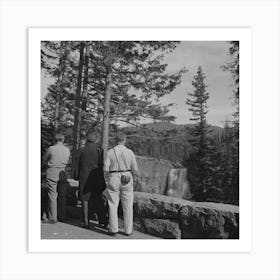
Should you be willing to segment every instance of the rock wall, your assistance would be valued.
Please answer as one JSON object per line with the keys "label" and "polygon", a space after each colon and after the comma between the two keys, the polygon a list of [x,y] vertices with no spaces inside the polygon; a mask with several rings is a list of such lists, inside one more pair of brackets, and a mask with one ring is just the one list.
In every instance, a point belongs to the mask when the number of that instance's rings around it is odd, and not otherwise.
{"label": "rock wall", "polygon": [[186,199],[190,199],[191,197],[190,184],[188,180],[188,170],[169,161],[160,159],[138,156],[136,156],[137,161],[139,169],[138,176],[138,181],[134,183],[134,190],[140,192],[155,193],[169,196]]}
{"label": "rock wall", "polygon": [[[239,206],[216,203],[206,202],[194,202],[187,200],[190,195],[190,190],[187,178],[187,169],[174,169],[172,163],[168,161],[137,156],[139,168],[139,181],[135,184],[134,201],[134,229],[163,238],[181,239],[239,239]],[[81,215],[81,209],[76,209],[76,207],[72,207],[69,215],[77,217]],[[77,182],[73,180],[68,180],[71,186],[76,189],[77,187]],[[171,195],[166,197],[165,193]]]}
{"label": "rock wall", "polygon": [[148,157],[136,156],[136,158],[139,170],[138,175],[138,181],[134,185],[134,191],[153,193],[162,194],[166,194],[168,175],[170,169],[174,168],[174,165],[170,162],[166,160],[157,159]]}
{"label": "rock wall", "polygon": [[238,206],[215,203],[201,202],[193,202],[182,199],[174,198],[162,195],[139,192],[134,192],[134,228],[138,230],[146,233],[164,238],[189,239],[239,239],[239,208]]}
{"label": "rock wall", "polygon": [[[148,234],[166,239],[239,239],[239,207],[232,205],[204,202],[193,202],[182,199],[170,197],[163,195],[141,192],[134,192],[134,203],[133,207],[134,215],[134,229]],[[80,205],[72,206],[68,204],[67,209],[68,216],[80,219],[82,213]]]}

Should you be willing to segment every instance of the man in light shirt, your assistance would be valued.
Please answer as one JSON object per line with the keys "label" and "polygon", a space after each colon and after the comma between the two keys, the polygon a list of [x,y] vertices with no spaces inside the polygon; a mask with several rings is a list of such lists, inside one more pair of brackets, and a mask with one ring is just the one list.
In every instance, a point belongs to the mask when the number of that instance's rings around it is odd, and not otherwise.
{"label": "man in light shirt", "polygon": [[[106,178],[108,177],[108,184],[107,188],[105,192],[108,202],[109,210],[109,232],[114,236],[118,231],[118,209],[119,201],[121,200],[123,210],[124,224],[125,234],[128,235],[132,234],[133,228],[133,178],[132,174],[137,174],[138,168],[135,156],[132,150],[128,149],[125,145],[126,141],[126,136],[121,133],[116,136],[116,140],[117,146],[116,146],[108,151],[106,159],[104,163],[104,170]],[[127,178],[129,178],[129,182],[121,182],[121,175],[126,175]]]}
{"label": "man in light shirt", "polygon": [[65,168],[68,162],[70,155],[70,150],[64,144],[64,136],[61,134],[56,134],[55,137],[56,144],[49,147],[43,159],[47,164],[46,184],[48,196],[48,218],[47,223],[53,224],[57,222],[57,184],[60,178],[65,178]]}

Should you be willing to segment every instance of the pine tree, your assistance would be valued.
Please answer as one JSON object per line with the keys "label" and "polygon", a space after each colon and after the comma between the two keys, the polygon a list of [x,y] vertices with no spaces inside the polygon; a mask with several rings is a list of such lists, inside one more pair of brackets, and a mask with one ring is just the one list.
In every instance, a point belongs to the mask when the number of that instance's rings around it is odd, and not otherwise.
{"label": "pine tree", "polygon": [[196,74],[192,82],[194,89],[194,93],[188,93],[189,98],[187,98],[186,103],[189,107],[189,111],[191,112],[193,116],[190,120],[194,121],[195,124],[191,131],[192,138],[191,142],[195,150],[193,155],[193,159],[196,163],[196,168],[195,176],[193,176],[193,184],[194,186],[193,191],[195,200],[204,201],[207,197],[207,189],[209,186],[209,181],[211,177],[211,166],[210,159],[211,149],[209,145],[209,140],[207,136],[209,130],[209,126],[206,120],[206,116],[208,112],[207,107],[208,109],[207,101],[209,98],[209,94],[206,90],[207,86],[205,83],[205,79],[206,77],[202,70],[201,66],[199,66]]}
{"label": "pine tree", "polygon": [[62,131],[66,123],[72,122],[72,117],[68,115],[70,110],[75,106],[73,102],[69,107],[69,100],[73,99],[74,94],[73,85],[75,82],[73,79],[73,75],[71,71],[73,67],[72,62],[71,54],[74,44],[70,42],[50,41],[43,41],[41,44],[41,65],[42,73],[50,78],[54,79],[55,83],[49,86],[47,94],[42,102],[42,112],[41,117],[43,122],[51,126],[53,126],[55,131]]}
{"label": "pine tree", "polygon": [[234,103],[236,107],[236,111],[233,115],[234,119],[233,126],[233,132],[232,139],[230,147],[231,161],[230,168],[232,169],[228,172],[232,175],[230,179],[231,184],[228,189],[227,197],[228,203],[239,204],[239,41],[231,41],[230,44],[229,53],[232,59],[228,64],[224,66],[224,70],[228,71],[232,74],[233,82],[233,91]]}
{"label": "pine tree", "polygon": [[[185,69],[182,69],[176,73],[172,74],[164,73],[167,65],[162,62],[165,54],[172,51],[179,42],[159,41],[104,41],[96,43],[96,50],[94,54],[100,66],[99,69],[102,78],[103,96],[103,130],[102,145],[105,154],[108,145],[109,133],[109,125],[112,120],[115,124],[120,121],[132,124],[137,123],[142,117],[163,120],[166,116],[169,110],[169,106],[163,106],[159,103],[159,99],[166,94],[170,93],[180,82],[181,76]],[[140,96],[128,94],[131,87],[141,92]]]}
{"label": "pine tree", "polygon": [[[103,124],[105,119],[108,126],[105,130],[106,138],[104,143],[108,143],[109,132],[115,130],[120,121],[134,125],[144,118],[159,120],[173,120],[172,116],[167,116],[170,106],[163,106],[159,103],[161,97],[171,92],[180,82],[184,69],[171,74],[164,72],[167,66],[164,62],[164,56],[175,48],[179,42],[159,41],[95,41],[85,42],[84,56],[80,56],[81,41],[67,41],[63,42],[64,61],[62,83],[58,82],[58,74],[61,68],[60,51],[61,42],[46,41],[42,43],[41,65],[43,70],[47,72],[50,77],[56,79],[57,82],[49,87],[48,93],[42,102],[42,119],[52,127],[55,123],[55,113],[58,93],[61,97],[59,107],[59,127],[66,136],[67,143],[76,146],[80,135],[85,133],[89,130],[95,130],[101,134]],[[137,90],[137,94],[131,94],[130,88]],[[59,94],[60,85],[62,85],[61,94]],[[81,58],[84,59],[81,65]],[[75,126],[75,133],[72,132]]]}

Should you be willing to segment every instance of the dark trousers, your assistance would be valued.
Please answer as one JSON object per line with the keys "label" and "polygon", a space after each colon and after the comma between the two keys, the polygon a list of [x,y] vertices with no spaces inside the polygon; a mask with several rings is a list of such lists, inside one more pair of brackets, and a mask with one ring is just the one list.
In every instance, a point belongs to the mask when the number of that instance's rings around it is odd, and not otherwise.
{"label": "dark trousers", "polygon": [[46,187],[44,186],[42,187],[41,188],[41,219],[44,220],[48,219],[48,191]]}
{"label": "dark trousers", "polygon": [[97,193],[91,195],[89,202],[90,216],[92,213],[96,213],[98,218],[99,224],[108,224],[108,205],[106,200],[102,193]]}
{"label": "dark trousers", "polygon": [[66,197],[68,188],[70,187],[68,182],[66,181],[59,181],[57,185],[57,194],[58,192],[57,201],[57,219],[62,222],[66,220],[67,216],[66,215]]}

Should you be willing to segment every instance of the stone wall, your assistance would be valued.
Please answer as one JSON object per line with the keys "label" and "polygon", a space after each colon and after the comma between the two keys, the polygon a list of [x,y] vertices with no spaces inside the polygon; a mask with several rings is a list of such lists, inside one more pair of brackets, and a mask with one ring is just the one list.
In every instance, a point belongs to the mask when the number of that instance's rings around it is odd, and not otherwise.
{"label": "stone wall", "polygon": [[134,192],[134,228],[139,231],[164,238],[187,239],[239,239],[239,208],[238,206],[215,203],[201,202],[193,202],[181,199],[155,194],[139,192]]}
{"label": "stone wall", "polygon": [[[176,177],[170,175],[173,166],[170,162],[162,160],[151,159],[144,157],[136,157],[139,165],[140,181],[135,187],[134,198],[134,228],[145,233],[163,238],[188,239],[239,239],[239,206],[207,202],[194,202],[179,198],[184,195],[184,190],[178,182],[183,181],[179,178],[186,178],[186,171],[180,169],[179,175],[175,172]],[[72,205],[70,216],[77,217],[81,216],[81,209]],[[173,184],[172,194],[174,197],[163,195],[170,192],[170,185],[167,184],[168,176],[173,178]],[[77,188],[77,182],[73,180],[68,180],[70,184],[73,188]],[[188,188],[186,194],[189,195]]]}
{"label": "stone wall", "polygon": [[[141,192],[134,192],[134,203],[133,207],[134,215],[134,229],[152,235],[167,239],[239,239],[239,206],[206,202],[193,202],[182,199],[170,197],[163,195]],[[73,206],[67,205],[67,214],[72,217],[81,219],[81,206]]]}

